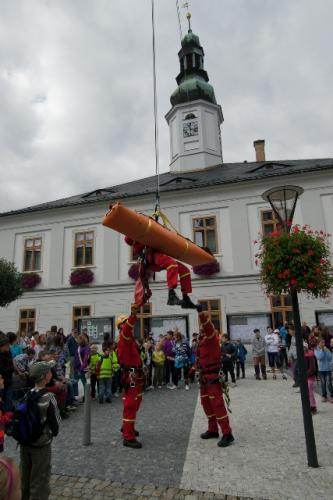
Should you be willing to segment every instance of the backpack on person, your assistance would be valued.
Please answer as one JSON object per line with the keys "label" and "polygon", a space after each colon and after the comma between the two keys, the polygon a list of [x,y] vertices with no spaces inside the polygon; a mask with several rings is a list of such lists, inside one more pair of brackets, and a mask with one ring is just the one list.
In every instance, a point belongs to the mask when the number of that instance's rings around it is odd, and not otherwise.
{"label": "backpack on person", "polygon": [[43,432],[45,424],[41,424],[40,411],[38,405],[38,401],[42,395],[48,392],[45,388],[40,391],[36,392],[29,391],[22,400],[17,403],[14,410],[12,419],[5,432],[14,439],[21,445],[31,445],[40,438]]}

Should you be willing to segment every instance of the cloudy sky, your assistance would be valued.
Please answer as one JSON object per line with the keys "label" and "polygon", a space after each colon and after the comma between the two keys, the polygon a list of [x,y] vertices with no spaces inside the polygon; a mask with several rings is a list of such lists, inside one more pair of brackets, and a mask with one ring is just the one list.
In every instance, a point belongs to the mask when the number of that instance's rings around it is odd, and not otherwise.
{"label": "cloudy sky", "polygon": [[[151,175],[155,173],[151,28],[151,0],[0,0],[0,212],[116,184]],[[205,64],[218,101],[222,106],[225,120],[222,131],[224,162],[254,161],[253,139],[266,139],[266,158],[279,160],[286,159],[333,157],[333,67],[332,46],[333,0],[191,0],[192,28],[198,34],[205,53]],[[179,71],[177,54],[180,47],[176,0],[155,0],[160,170],[165,172],[169,166],[169,142],[168,129],[164,116],[170,108],[170,95],[176,87],[175,77]],[[187,21],[182,7],[182,30],[186,32]]]}

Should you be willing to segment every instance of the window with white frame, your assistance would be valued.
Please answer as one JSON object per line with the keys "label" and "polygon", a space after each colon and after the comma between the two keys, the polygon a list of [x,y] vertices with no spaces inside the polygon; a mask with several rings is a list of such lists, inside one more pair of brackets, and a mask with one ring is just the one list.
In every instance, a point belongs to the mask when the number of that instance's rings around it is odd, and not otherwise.
{"label": "window with white frame", "polygon": [[41,270],[41,263],[42,241],[42,237],[32,237],[24,239],[24,253],[23,272],[32,272]]}
{"label": "window with white frame", "polygon": [[74,236],[74,266],[77,267],[92,266],[94,263],[94,231],[84,231],[80,232],[76,232]]}
{"label": "window with white frame", "polygon": [[215,216],[205,216],[201,217],[197,217],[193,218],[193,239],[195,243],[199,246],[208,248],[214,254],[218,253],[218,238],[216,218]]}

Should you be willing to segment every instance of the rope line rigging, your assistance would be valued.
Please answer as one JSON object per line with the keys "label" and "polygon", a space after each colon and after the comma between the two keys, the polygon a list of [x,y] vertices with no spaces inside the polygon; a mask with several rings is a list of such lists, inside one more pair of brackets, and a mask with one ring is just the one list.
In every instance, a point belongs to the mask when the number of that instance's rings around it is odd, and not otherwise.
{"label": "rope line rigging", "polygon": [[159,155],[158,132],[158,113],[157,106],[156,71],[156,59],[155,36],[155,17],[154,0],[151,0],[152,12],[152,40],[153,62],[153,83],[154,105],[154,127],[155,149],[155,162],[156,184],[156,201],[155,212],[158,212],[160,205],[160,191],[159,168]]}

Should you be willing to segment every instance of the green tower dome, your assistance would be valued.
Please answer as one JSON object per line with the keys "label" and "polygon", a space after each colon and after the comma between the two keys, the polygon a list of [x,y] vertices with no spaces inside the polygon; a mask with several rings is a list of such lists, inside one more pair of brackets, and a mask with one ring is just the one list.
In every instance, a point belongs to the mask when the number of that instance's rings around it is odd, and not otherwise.
{"label": "green tower dome", "polygon": [[180,72],[176,79],[178,86],[171,96],[170,101],[173,106],[186,102],[202,99],[215,104],[216,102],[213,86],[209,82],[208,73],[204,69],[204,51],[200,44],[199,37],[193,33],[190,28],[187,34],[183,38],[181,43],[182,47],[178,54],[180,65]]}

